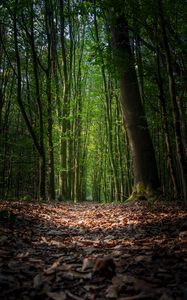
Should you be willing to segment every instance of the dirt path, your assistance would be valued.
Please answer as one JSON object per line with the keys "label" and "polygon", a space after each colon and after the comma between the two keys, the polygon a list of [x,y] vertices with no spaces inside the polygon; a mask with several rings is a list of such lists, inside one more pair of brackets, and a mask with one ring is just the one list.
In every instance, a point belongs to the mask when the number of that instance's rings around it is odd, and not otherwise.
{"label": "dirt path", "polygon": [[25,300],[36,300],[49,299],[58,300],[71,299],[84,300],[110,299],[129,300],[138,299],[183,300],[187,299],[187,210],[176,207],[166,207],[160,205],[153,209],[148,208],[145,204],[136,204],[130,207],[122,204],[118,205],[110,204],[102,205],[89,203],[71,204],[66,203],[56,204],[26,204],[15,202],[0,202],[0,299]]}

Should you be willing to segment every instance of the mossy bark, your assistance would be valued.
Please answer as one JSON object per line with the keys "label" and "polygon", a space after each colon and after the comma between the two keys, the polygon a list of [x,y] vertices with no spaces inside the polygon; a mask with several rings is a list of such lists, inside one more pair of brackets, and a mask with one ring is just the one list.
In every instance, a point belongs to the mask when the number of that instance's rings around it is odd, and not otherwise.
{"label": "mossy bark", "polygon": [[159,199],[160,195],[160,191],[155,189],[153,189],[148,185],[146,186],[142,183],[140,182],[135,185],[134,186],[133,191],[129,198],[128,197],[127,202],[131,201],[142,200],[154,201]]}

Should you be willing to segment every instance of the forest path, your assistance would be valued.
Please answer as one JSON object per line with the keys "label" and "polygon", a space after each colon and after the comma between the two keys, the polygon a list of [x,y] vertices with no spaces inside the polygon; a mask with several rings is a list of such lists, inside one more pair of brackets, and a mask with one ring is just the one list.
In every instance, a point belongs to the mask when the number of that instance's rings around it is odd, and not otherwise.
{"label": "forest path", "polygon": [[107,204],[81,203],[77,204],[69,203],[51,203],[43,204],[12,202],[0,202],[0,300],[8,299],[17,300],[43,299],[64,300],[72,299],[79,300],[116,299],[123,300],[150,299],[170,300],[174,299],[181,300],[187,299],[187,210],[176,206],[166,206],[159,204],[153,208],[148,207],[145,203],[137,203],[132,206],[121,204]]}

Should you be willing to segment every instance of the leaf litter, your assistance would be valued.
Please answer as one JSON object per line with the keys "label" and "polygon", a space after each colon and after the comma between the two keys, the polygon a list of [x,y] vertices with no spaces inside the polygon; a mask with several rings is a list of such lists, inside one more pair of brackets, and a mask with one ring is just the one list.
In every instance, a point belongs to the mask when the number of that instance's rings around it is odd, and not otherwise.
{"label": "leaf litter", "polygon": [[0,300],[21,300],[42,299],[66,300],[70,299],[87,300],[111,299],[128,300],[144,299],[155,300],[187,300],[187,209],[175,205],[165,205],[161,203],[151,208],[144,202],[138,202],[133,206],[122,204],[106,204],[102,205],[91,203],[47,203],[43,204],[31,203],[27,204],[18,202],[0,202]]}

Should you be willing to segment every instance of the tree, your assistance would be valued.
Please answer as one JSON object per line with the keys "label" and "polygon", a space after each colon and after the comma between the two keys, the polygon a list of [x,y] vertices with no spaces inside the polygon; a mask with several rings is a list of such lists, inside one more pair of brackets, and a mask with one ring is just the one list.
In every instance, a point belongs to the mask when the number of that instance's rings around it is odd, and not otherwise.
{"label": "tree", "polygon": [[134,193],[148,192],[149,193],[158,189],[160,185],[159,181],[154,149],[151,139],[145,114],[141,100],[135,68],[133,55],[130,47],[128,22],[123,10],[121,12],[118,5],[112,7],[111,24],[112,45],[113,47],[114,59],[120,83],[121,95],[121,102],[130,145],[133,162],[134,178]]}
{"label": "tree", "polygon": [[46,77],[46,88],[48,108],[47,110],[48,124],[48,137],[49,159],[49,185],[48,196],[50,200],[55,200],[56,197],[55,192],[55,184],[54,163],[54,157],[53,134],[53,114],[52,112],[54,107],[53,103],[52,88],[52,81],[56,68],[55,69],[56,59],[56,41],[55,37],[54,18],[53,10],[54,10],[52,3],[50,0],[45,0],[45,16],[47,36],[48,50],[47,56],[48,64],[47,62]]}

